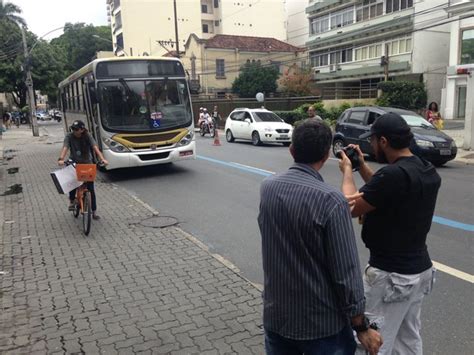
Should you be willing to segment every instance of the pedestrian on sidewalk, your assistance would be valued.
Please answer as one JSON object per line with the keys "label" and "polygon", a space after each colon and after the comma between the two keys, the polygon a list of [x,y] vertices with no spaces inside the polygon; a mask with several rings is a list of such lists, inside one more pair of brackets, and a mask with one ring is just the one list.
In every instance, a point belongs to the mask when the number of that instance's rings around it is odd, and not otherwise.
{"label": "pedestrian on sidewalk", "polygon": [[426,119],[432,124],[439,130],[443,129],[444,127],[443,121],[441,117],[441,115],[439,111],[438,104],[435,102],[431,102],[428,107],[428,108],[426,112]]}
{"label": "pedestrian on sidewalk", "polygon": [[[101,163],[108,166],[108,162],[104,157],[99,149],[95,140],[89,133],[83,121],[77,120],[73,122],[70,128],[72,132],[68,133],[65,137],[63,146],[57,163],[61,166],[64,165],[64,160],[67,153],[70,152],[70,159],[79,164],[93,164],[93,151],[99,158]],[[88,189],[91,193],[91,204],[94,219],[100,219],[100,218],[96,211],[97,207],[96,196],[94,186],[94,182],[87,182]],[[69,198],[70,202],[69,206],[69,210],[74,209],[74,202],[76,194],[76,188],[69,193]]]}
{"label": "pedestrian on sidewalk", "polygon": [[217,130],[219,122],[221,121],[221,117],[218,111],[218,106],[216,105],[213,110],[212,117],[214,125],[214,126]]}
{"label": "pedestrian on sidewalk", "polygon": [[265,334],[265,345],[267,354],[354,354],[356,347],[353,332],[354,328],[361,343],[372,354],[376,354],[382,342],[379,333],[370,327],[364,315],[365,305],[363,285],[354,233],[351,220],[349,204],[341,192],[325,183],[319,172],[329,157],[332,136],[330,128],[324,123],[313,119],[308,119],[294,129],[290,151],[295,163],[286,172],[266,178],[261,187],[261,197],[258,221],[262,239],[263,268],[264,272],[263,319]]}
{"label": "pedestrian on sidewalk", "polygon": [[3,115],[3,124],[5,127],[5,129],[9,129],[11,126],[11,115],[7,110]]}
{"label": "pedestrian on sidewalk", "polygon": [[[427,249],[426,240],[431,224],[441,179],[432,164],[410,153],[409,147],[414,135],[406,122],[399,114],[389,113],[380,117],[371,127],[371,131],[360,136],[364,140],[369,137],[377,162],[389,164],[374,173],[364,160],[364,157],[358,146],[352,146],[357,150],[360,163],[359,172],[366,184],[358,191],[363,194],[355,203],[351,213],[353,217],[362,217],[362,238],[370,253],[370,258],[364,274],[364,282],[367,312],[384,317],[384,325],[381,330],[384,342],[379,354],[383,355],[400,354],[422,354],[422,340],[420,334],[421,321],[420,315],[423,298],[431,292],[434,280],[434,269]],[[353,196],[357,191],[354,181],[351,162],[343,152],[340,167],[343,174],[342,191],[347,196]]]}
{"label": "pedestrian on sidewalk", "polygon": [[308,117],[308,118],[312,119],[316,119],[317,120],[322,121],[322,118],[318,115],[316,115],[316,111],[314,106],[310,106],[307,111]]}

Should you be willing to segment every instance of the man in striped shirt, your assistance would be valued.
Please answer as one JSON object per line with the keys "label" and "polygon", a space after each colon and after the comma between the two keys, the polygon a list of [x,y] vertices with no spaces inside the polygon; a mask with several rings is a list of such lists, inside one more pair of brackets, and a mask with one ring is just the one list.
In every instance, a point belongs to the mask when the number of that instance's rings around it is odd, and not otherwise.
{"label": "man in striped shirt", "polygon": [[[362,345],[372,354],[376,354],[382,342],[379,333],[370,328],[364,314],[365,303],[362,279],[348,202],[340,191],[324,183],[319,171],[328,159],[332,136],[329,126],[316,120],[309,119],[294,129],[290,151],[295,163],[287,172],[267,178],[262,184],[260,210],[258,221],[262,237],[264,280],[264,313],[265,343],[267,354],[325,354],[354,354],[356,346],[351,327],[355,330]],[[357,193],[350,200],[360,197]]]}

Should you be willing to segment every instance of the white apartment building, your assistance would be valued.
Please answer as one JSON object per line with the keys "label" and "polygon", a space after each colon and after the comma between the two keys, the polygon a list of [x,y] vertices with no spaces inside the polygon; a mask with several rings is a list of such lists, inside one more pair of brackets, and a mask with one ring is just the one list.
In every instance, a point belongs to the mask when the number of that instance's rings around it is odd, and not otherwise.
{"label": "white apartment building", "polygon": [[286,0],[285,4],[286,14],[286,34],[287,32],[286,42],[292,45],[296,46],[301,47],[305,46],[306,42],[308,41],[309,35],[307,23],[308,19],[305,11],[309,4],[309,0]]}
{"label": "white apartment building", "polygon": [[[177,0],[177,16],[179,44],[180,51],[184,50],[184,45],[190,34],[194,33],[200,38],[206,39],[218,34],[271,37],[281,40],[286,40],[284,0]],[[173,0],[106,0],[110,8],[110,20],[114,49],[117,55],[162,55],[170,51],[176,50],[175,39],[175,28]]]}
{"label": "white apartment building", "polygon": [[447,11],[452,18],[458,18],[459,20],[451,23],[451,35],[449,55],[449,67],[447,68],[446,85],[443,91],[443,98],[441,108],[444,119],[463,119],[467,117],[466,109],[468,86],[468,76],[462,73],[462,69],[469,69],[474,73],[474,2],[467,0],[453,1]]}
{"label": "white apartment building", "polygon": [[384,68],[381,58],[388,55],[389,60],[388,69],[389,80],[411,80],[425,83],[428,93],[428,99],[439,103],[449,57],[450,25],[445,23],[449,19],[446,11],[448,0],[334,0],[316,1],[312,0],[306,10],[309,22],[309,37],[307,44],[311,64],[315,72],[315,79],[318,86],[339,89],[344,93],[344,88],[358,89],[361,98],[375,97],[377,83],[384,79]]}

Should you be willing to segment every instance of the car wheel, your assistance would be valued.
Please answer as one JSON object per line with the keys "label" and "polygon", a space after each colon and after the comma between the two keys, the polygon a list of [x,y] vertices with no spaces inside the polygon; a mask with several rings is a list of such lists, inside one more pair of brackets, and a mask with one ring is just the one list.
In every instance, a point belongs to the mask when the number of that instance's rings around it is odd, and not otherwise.
{"label": "car wheel", "polygon": [[255,146],[261,145],[261,142],[259,134],[257,131],[254,131],[252,134],[252,144]]}
{"label": "car wheel", "polygon": [[446,161],[435,161],[437,162],[433,162],[433,165],[437,167],[440,167],[447,163]]}
{"label": "car wheel", "polygon": [[284,142],[283,144],[282,142],[283,146],[288,147],[291,145],[291,142]]}
{"label": "car wheel", "polygon": [[226,132],[226,138],[227,142],[234,142],[234,137],[230,129],[229,128]]}
{"label": "car wheel", "polygon": [[335,157],[336,155],[336,153],[341,150],[345,147],[345,142],[341,139],[335,139],[333,142],[333,153]]}

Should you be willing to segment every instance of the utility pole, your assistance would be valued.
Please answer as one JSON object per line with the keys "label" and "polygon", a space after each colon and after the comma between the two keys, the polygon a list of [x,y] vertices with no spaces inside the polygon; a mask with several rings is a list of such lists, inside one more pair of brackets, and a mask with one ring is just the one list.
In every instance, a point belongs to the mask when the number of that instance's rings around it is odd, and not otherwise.
{"label": "utility pole", "polygon": [[389,55],[388,44],[386,44],[385,47],[385,54],[383,57],[384,75],[384,81],[387,82],[389,77]]}
{"label": "utility pole", "polygon": [[176,46],[177,58],[180,58],[179,47],[178,28],[177,9],[176,0],[173,1],[174,7],[174,13],[175,31],[175,36]]}
{"label": "utility pole", "polygon": [[32,132],[35,137],[39,136],[38,124],[37,123],[36,113],[35,98],[33,86],[33,82],[30,69],[29,56],[28,52],[25,32],[24,27],[21,27],[23,44],[24,50],[25,61],[26,79],[25,83],[28,89],[28,102],[32,127]]}

